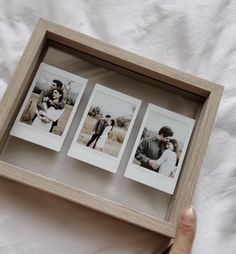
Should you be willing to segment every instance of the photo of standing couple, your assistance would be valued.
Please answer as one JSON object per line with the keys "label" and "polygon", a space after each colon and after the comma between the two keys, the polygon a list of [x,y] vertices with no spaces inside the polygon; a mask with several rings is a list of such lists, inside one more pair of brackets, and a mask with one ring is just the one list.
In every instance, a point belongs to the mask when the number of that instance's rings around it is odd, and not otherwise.
{"label": "photo of standing couple", "polygon": [[118,169],[130,135],[142,101],[128,95],[99,84],[95,84],[91,95],[85,109],[81,120],[67,155],[70,157],[84,162],[113,173],[116,173]]}
{"label": "photo of standing couple", "polygon": [[[92,149],[114,157],[118,157],[119,153],[124,142],[136,109],[136,105],[126,99],[125,95],[119,94],[116,97],[116,92],[110,89],[97,85],[94,91],[85,114],[85,120],[80,124],[82,124],[77,141],[79,144],[87,147]],[[125,99],[122,98],[123,95]]]}
{"label": "photo of standing couple", "polygon": [[93,129],[92,137],[86,145],[87,146],[89,147],[91,144],[93,149],[97,149],[100,151],[102,151],[103,150],[105,145],[108,138],[108,136],[111,132],[115,124],[115,122],[111,117],[110,115],[106,115],[105,118],[103,118],[97,121]]}

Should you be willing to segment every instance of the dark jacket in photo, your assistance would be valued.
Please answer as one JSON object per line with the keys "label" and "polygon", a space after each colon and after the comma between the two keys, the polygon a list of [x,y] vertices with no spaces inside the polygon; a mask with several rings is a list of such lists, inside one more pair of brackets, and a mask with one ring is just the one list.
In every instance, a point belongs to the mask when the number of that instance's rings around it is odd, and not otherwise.
{"label": "dark jacket in photo", "polygon": [[151,158],[151,160],[155,160],[159,159],[166,148],[164,143],[159,141],[156,137],[150,137],[152,138],[147,138],[142,141],[139,145],[136,151],[135,156],[136,159],[141,162],[140,166],[150,169],[153,169],[149,166],[148,162]]}
{"label": "dark jacket in photo", "polygon": [[102,134],[104,130],[107,125],[106,121],[104,120],[106,119],[101,119],[99,120],[98,120],[94,127],[94,130],[92,130],[96,133],[94,134],[100,134],[100,135]]}

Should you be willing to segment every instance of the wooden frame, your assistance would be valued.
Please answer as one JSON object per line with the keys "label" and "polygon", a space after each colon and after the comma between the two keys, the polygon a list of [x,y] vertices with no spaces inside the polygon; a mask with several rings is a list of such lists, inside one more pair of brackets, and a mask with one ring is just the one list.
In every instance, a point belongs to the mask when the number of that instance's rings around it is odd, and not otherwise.
{"label": "wooden frame", "polygon": [[26,85],[33,75],[39,64],[41,55],[48,40],[58,43],[94,57],[103,62],[114,65],[118,71],[122,69],[123,73],[128,73],[131,75],[138,75],[151,80],[157,80],[167,84],[166,88],[175,91],[176,89],[196,95],[202,98],[202,108],[197,120],[197,124],[193,135],[192,140],[185,163],[185,168],[191,168],[191,170],[184,170],[181,177],[173,199],[171,203],[169,213],[165,221],[104,198],[73,187],[35,173],[8,163],[0,160],[0,175],[7,178],[23,183],[72,201],[140,226],[154,231],[170,237],[174,237],[177,220],[180,212],[190,202],[201,166],[218,107],[223,91],[223,87],[217,84],[198,78],[128,52],[74,31],[45,20],[40,19],[36,27],[21,59],[18,65],[14,75],[4,95],[0,104],[1,111],[0,118],[0,134],[1,150],[7,139],[18,109],[27,88]]}

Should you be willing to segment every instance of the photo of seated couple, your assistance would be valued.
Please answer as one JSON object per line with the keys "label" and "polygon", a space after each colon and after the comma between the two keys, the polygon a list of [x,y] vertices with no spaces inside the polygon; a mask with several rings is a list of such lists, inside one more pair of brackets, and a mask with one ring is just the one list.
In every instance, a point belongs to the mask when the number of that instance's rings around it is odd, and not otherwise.
{"label": "photo of seated couple", "polygon": [[59,118],[62,114],[64,110],[66,99],[66,95],[63,86],[62,82],[59,80],[53,80],[47,90],[42,90],[37,101],[35,113],[32,119],[31,118],[32,123],[32,127],[33,126],[37,128],[42,129],[51,133],[53,130],[58,124],[58,120]]}
{"label": "photo of seated couple", "polygon": [[51,72],[45,69],[41,72],[39,77],[33,89],[32,93],[21,117],[20,122],[27,124],[42,131],[54,134],[62,137],[63,132],[68,121],[74,106],[79,93],[80,87],[76,82],[72,80]]}

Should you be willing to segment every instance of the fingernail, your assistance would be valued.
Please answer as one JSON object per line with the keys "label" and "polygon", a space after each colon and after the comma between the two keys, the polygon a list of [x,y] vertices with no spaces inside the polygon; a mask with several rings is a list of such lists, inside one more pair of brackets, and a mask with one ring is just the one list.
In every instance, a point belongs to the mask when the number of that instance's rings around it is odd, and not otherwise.
{"label": "fingernail", "polygon": [[194,208],[195,207],[190,206],[186,208],[185,208],[183,212],[181,217],[183,222],[187,224],[191,224],[195,223],[196,217],[196,212]]}

